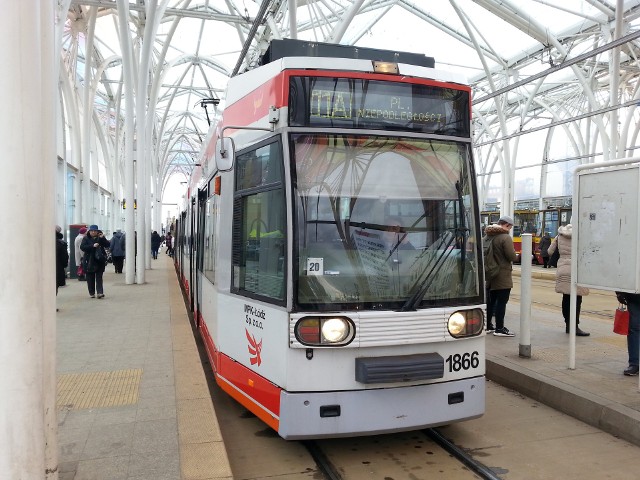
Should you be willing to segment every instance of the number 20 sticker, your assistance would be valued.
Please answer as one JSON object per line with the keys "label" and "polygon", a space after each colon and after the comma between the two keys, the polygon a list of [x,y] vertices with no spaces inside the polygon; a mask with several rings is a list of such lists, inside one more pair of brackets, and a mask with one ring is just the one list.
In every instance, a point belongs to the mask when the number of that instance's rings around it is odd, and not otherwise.
{"label": "number 20 sticker", "polygon": [[323,262],[323,258],[307,258],[307,265],[306,269],[307,271],[307,275],[323,275],[324,273]]}

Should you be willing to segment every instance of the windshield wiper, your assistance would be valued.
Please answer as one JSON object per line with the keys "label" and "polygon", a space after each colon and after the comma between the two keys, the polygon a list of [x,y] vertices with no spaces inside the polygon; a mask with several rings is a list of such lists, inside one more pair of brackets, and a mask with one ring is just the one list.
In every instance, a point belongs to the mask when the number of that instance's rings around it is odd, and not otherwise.
{"label": "windshield wiper", "polygon": [[[431,268],[421,281],[417,282],[417,284],[423,284],[407,301],[401,308],[400,311],[406,311],[415,310],[415,305],[420,302],[430,287],[436,277],[436,275],[444,264],[448,257],[453,251],[449,249],[456,239],[456,236],[450,232],[446,232],[441,241],[438,250],[442,249],[442,250]],[[431,263],[431,261],[425,269],[426,273]],[[446,238],[449,240],[445,243]]]}

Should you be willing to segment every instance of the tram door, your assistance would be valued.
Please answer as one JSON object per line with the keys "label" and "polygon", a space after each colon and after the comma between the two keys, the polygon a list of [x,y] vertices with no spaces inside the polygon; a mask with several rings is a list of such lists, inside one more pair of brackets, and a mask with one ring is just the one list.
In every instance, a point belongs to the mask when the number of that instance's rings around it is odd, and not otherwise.
{"label": "tram door", "polygon": [[[182,282],[184,279],[184,267],[185,239],[186,211],[180,215],[178,224],[175,233],[179,237],[180,241],[178,242],[179,250],[178,254],[180,261],[179,263],[180,267],[180,281]],[[174,239],[174,243],[176,242]]]}
{"label": "tram door", "polygon": [[560,226],[564,226],[570,223],[571,219],[571,208],[554,208],[542,211],[542,218],[541,233],[548,232],[552,239],[558,235],[558,229]]}
{"label": "tram door", "polygon": [[206,187],[204,190],[198,190],[197,220],[196,218],[197,225],[195,231],[197,235],[194,239],[193,265],[195,272],[195,287],[194,289],[196,313],[194,320],[196,326],[199,326],[199,320],[201,312],[202,286],[201,277],[203,274],[203,262],[204,242],[205,228],[206,206],[208,195]]}
{"label": "tram door", "polygon": [[195,279],[196,275],[195,268],[195,261],[194,251],[195,247],[194,236],[197,218],[197,205],[196,198],[192,198],[190,206],[190,227],[187,239],[187,246],[189,266],[189,292],[190,310],[194,313],[195,303],[194,305],[195,291]]}

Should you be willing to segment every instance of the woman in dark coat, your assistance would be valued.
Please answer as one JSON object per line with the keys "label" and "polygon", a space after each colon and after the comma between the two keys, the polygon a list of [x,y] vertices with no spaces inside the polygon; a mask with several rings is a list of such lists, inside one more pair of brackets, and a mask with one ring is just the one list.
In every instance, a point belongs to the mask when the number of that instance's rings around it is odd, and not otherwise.
{"label": "woman in dark coat", "polygon": [[543,268],[550,268],[549,263],[549,259],[550,255],[548,251],[551,244],[552,240],[548,232],[545,232],[539,243],[540,254],[543,260]]}
{"label": "woman in dark coat", "polygon": [[97,225],[91,225],[87,234],[83,240],[80,247],[84,253],[83,260],[83,267],[86,275],[88,290],[91,298],[95,298],[96,294],[98,299],[104,298],[103,283],[103,275],[106,265],[106,248],[110,248],[110,243],[99,230]]}
{"label": "woman in dark coat", "polygon": [[65,270],[68,265],[69,256],[67,248],[67,243],[63,239],[63,234],[60,232],[56,232],[56,295],[58,292],[58,287],[66,285],[66,272]]}
{"label": "woman in dark coat", "polygon": [[152,257],[157,260],[158,255],[158,251],[162,242],[161,238],[157,231],[153,231],[152,235],[151,236],[151,249]]}

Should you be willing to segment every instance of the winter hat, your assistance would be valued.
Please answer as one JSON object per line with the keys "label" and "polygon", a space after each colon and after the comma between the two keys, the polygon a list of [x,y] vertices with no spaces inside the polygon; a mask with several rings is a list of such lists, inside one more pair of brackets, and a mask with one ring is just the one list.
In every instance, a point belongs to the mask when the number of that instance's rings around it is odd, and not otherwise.
{"label": "winter hat", "polygon": [[88,229],[89,231],[93,230],[98,231],[99,229],[97,225],[90,225]]}
{"label": "winter hat", "polygon": [[85,227],[83,227],[79,229],[79,234],[86,234],[87,232],[87,228]]}
{"label": "winter hat", "polygon": [[58,225],[56,225],[55,230],[56,228],[56,233],[60,233],[62,230],[62,228]]}
{"label": "winter hat", "polygon": [[506,223],[512,225],[514,225],[514,221],[513,220],[510,216],[504,215],[499,218],[498,223],[503,222],[501,223]]}

